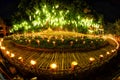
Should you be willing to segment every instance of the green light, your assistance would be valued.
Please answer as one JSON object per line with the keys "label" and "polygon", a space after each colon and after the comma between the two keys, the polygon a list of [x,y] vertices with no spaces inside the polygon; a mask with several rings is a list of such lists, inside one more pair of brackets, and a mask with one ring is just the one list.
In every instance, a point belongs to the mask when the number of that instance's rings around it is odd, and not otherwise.
{"label": "green light", "polygon": [[[47,28],[51,27],[62,28],[64,29],[64,27],[68,28],[72,28],[72,30],[77,28],[81,26],[83,26],[80,28],[90,28],[88,27],[92,26],[97,29],[98,29],[100,25],[97,23],[95,23],[93,18],[89,18],[85,16],[81,16],[81,14],[77,13],[77,16],[76,14],[71,12],[71,10],[67,9],[69,10],[61,10],[63,9],[58,10],[58,8],[61,6],[57,5],[53,5],[53,6],[46,4],[42,5],[42,6],[40,5],[41,8],[35,7],[34,6],[35,11],[30,13],[29,16],[29,20],[25,20],[18,24],[14,24],[13,27],[14,28],[9,31],[16,31],[22,28],[23,28],[27,31],[28,30],[37,30],[39,28]],[[100,24],[100,21],[99,22]]]}

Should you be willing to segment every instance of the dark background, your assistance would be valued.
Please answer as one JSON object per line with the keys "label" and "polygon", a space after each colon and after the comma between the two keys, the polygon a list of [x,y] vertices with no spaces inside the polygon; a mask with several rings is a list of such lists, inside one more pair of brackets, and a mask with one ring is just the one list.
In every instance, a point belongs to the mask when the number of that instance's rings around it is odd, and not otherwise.
{"label": "dark background", "polygon": [[[93,9],[94,9],[99,13],[103,14],[104,16],[105,21],[113,22],[119,19],[120,17],[120,0],[86,0],[89,5],[93,7]],[[1,17],[9,19],[11,14],[13,14],[17,9],[17,5],[19,4],[20,0],[0,0],[0,15]]]}

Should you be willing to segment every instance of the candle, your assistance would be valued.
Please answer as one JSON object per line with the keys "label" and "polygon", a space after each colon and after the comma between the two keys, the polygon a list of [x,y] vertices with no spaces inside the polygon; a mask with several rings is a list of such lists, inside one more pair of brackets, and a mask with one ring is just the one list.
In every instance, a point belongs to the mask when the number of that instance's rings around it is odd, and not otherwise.
{"label": "candle", "polygon": [[56,43],[54,40],[53,43],[54,47]]}
{"label": "candle", "polygon": [[74,45],[73,44],[73,41],[70,41],[70,46]]}
{"label": "candle", "polygon": [[40,40],[37,39],[36,41],[38,45],[40,44]]}
{"label": "candle", "polygon": [[96,60],[95,59],[94,57],[90,57],[89,60],[90,60],[90,64],[94,63],[92,62]]}

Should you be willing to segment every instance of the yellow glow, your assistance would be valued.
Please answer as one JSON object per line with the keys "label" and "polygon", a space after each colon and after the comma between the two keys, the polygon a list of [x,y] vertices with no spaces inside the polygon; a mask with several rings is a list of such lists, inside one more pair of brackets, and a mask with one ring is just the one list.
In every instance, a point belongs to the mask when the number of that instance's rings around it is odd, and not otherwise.
{"label": "yellow glow", "polygon": [[12,52],[10,57],[14,57],[15,56]]}
{"label": "yellow glow", "polygon": [[0,41],[0,46],[2,46],[2,43]]}
{"label": "yellow glow", "polygon": [[32,60],[30,61],[31,65],[35,65],[36,63],[36,61]]}
{"label": "yellow glow", "polygon": [[75,66],[79,64],[75,61],[74,60],[71,64]]}
{"label": "yellow glow", "polygon": [[105,57],[101,54],[100,56],[99,54],[100,58],[101,58]]}
{"label": "yellow glow", "polygon": [[6,54],[10,54],[10,52],[8,51],[6,51]]}
{"label": "yellow glow", "polygon": [[108,55],[111,53],[109,52],[105,53]]}
{"label": "yellow glow", "polygon": [[115,50],[111,50],[111,52],[115,52]]}
{"label": "yellow glow", "polygon": [[40,42],[40,40],[36,40],[37,44],[41,43]]}
{"label": "yellow glow", "polygon": [[3,37],[1,40],[2,43],[3,39]]}
{"label": "yellow glow", "polygon": [[89,59],[91,62],[95,61],[95,58],[94,57],[90,57]]}
{"label": "yellow glow", "polygon": [[19,60],[23,59],[21,58],[23,57],[18,57]]}
{"label": "yellow glow", "polygon": [[5,50],[5,47],[1,47],[2,50]]}
{"label": "yellow glow", "polygon": [[50,65],[51,70],[52,69],[56,69],[57,68],[57,64],[53,63]]}

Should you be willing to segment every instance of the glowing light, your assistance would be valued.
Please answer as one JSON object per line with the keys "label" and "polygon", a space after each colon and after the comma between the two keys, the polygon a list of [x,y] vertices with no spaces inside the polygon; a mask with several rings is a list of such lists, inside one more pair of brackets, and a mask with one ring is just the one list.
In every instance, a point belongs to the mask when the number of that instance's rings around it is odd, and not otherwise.
{"label": "glowing light", "polygon": [[3,42],[3,38],[2,37],[1,42]]}
{"label": "glowing light", "polygon": [[95,60],[95,58],[93,57],[91,57],[89,58],[90,62],[96,61]]}
{"label": "glowing light", "polygon": [[72,46],[73,45],[73,41],[70,41],[70,45]]}
{"label": "glowing light", "polygon": [[7,49],[5,47],[1,47],[2,51],[3,50]]}
{"label": "glowing light", "polygon": [[[35,11],[34,12],[33,11],[31,15],[28,10],[29,21],[24,20],[22,21],[18,24],[14,24],[12,29],[10,31],[12,32],[17,31],[22,28],[26,31],[28,31],[32,29],[32,30],[35,29],[35,30],[39,28],[44,28],[44,26],[51,27],[56,27],[60,28],[61,26],[64,27],[67,25],[71,24],[71,25],[75,26],[72,30],[78,27],[79,26],[83,26],[80,28],[84,28],[84,25],[87,29],[89,26],[93,26],[97,32],[97,29],[98,31],[100,25],[99,25],[101,22],[99,24],[93,21],[95,20],[92,18],[86,17],[82,17],[80,13],[75,16],[76,15],[72,16],[71,14],[73,14],[69,9],[65,10],[57,10],[59,7],[59,5],[55,5],[51,6],[51,7],[50,9],[50,5],[43,4],[45,5],[40,5],[41,7],[41,11],[39,8],[35,7]],[[93,33],[95,31],[93,30],[89,32]],[[32,24],[29,24],[29,22],[32,22]],[[76,18],[78,19],[75,19]],[[34,27],[31,27],[32,26]]]}
{"label": "glowing light", "polygon": [[111,50],[111,52],[115,52],[115,50]]}
{"label": "glowing light", "polygon": [[101,54],[101,55],[98,56],[101,58],[105,57]]}
{"label": "glowing light", "polygon": [[30,61],[31,65],[35,65],[36,63],[36,61],[32,60]]}
{"label": "glowing light", "polygon": [[2,44],[0,41],[0,46],[1,48]]}
{"label": "glowing light", "polygon": [[55,8],[58,8],[59,6],[60,5],[56,5]]}
{"label": "glowing light", "polygon": [[16,55],[12,53],[11,53],[10,57],[12,57],[12,58]]}
{"label": "glowing light", "polygon": [[50,41],[48,38],[47,42],[49,43]]}
{"label": "glowing light", "polygon": [[18,57],[19,60],[23,59],[21,58],[23,57]]}
{"label": "glowing light", "polygon": [[40,40],[36,40],[37,44],[39,45],[40,44]]}
{"label": "glowing light", "polygon": [[55,43],[57,42],[53,41],[53,45],[57,44]]}
{"label": "glowing light", "polygon": [[10,52],[8,51],[6,51],[6,54],[10,54]]}
{"label": "glowing light", "polygon": [[52,69],[56,69],[57,68],[57,64],[53,63],[50,65],[51,70]]}
{"label": "glowing light", "polygon": [[110,52],[106,52],[107,55],[110,55]]}
{"label": "glowing light", "polygon": [[71,64],[74,66],[78,65],[79,64],[75,61],[74,60]]}

